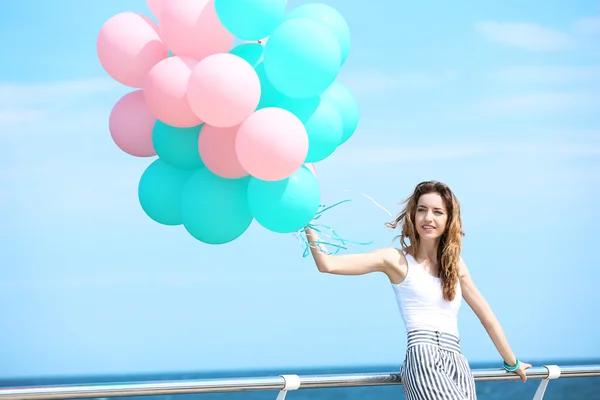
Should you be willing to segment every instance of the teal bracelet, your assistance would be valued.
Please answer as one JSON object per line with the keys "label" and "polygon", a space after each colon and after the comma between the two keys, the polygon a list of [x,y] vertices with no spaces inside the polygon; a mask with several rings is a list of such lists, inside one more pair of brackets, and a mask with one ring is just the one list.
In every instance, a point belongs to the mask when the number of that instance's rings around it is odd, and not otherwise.
{"label": "teal bracelet", "polygon": [[509,372],[513,372],[517,371],[520,367],[520,361],[517,357],[516,361],[516,365],[514,366],[510,366],[505,363],[507,362],[503,362],[503,366],[505,370]]}

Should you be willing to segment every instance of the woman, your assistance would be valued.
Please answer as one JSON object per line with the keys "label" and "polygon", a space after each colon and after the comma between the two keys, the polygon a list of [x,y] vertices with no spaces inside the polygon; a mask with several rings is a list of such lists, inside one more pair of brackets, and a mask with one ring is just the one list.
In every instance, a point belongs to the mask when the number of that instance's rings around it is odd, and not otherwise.
{"label": "woman", "polygon": [[[394,228],[401,224],[402,229],[400,237],[401,249],[390,247],[363,254],[335,256],[326,254],[326,249],[311,245],[311,253],[320,272],[343,275],[359,275],[374,272],[384,272],[391,282],[406,329],[408,342],[406,356],[400,372],[407,400],[476,399],[475,383],[467,361],[460,351],[457,317],[462,297],[477,315],[504,361],[505,370],[515,372],[524,383],[527,379],[525,370],[532,366],[518,360],[511,350],[497,319],[471,279],[468,269],[460,255],[463,234],[459,203],[448,186],[439,182],[430,181],[420,183],[406,202],[406,207],[397,218],[386,226]],[[318,237],[312,229],[306,228],[307,239],[311,243],[318,243]],[[410,246],[405,243],[407,238],[410,242]]]}

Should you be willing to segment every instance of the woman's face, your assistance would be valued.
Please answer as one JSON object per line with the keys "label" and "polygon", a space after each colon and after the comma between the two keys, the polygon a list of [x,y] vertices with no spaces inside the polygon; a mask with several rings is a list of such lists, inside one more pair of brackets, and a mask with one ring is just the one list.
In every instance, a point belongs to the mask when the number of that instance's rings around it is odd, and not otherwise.
{"label": "woman's face", "polygon": [[417,206],[415,217],[415,223],[417,232],[421,240],[426,239],[436,239],[442,236],[445,230],[448,219],[448,215],[446,207],[442,198],[438,193],[429,193],[420,196]]}

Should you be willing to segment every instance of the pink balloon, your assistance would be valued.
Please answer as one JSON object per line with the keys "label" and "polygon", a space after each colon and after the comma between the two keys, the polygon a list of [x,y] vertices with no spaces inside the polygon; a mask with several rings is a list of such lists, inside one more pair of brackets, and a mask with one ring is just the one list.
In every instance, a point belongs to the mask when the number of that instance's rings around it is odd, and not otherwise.
{"label": "pink balloon", "polygon": [[157,23],[149,17],[143,14],[137,14],[146,21],[157,34],[158,36],[159,34],[159,27]]}
{"label": "pink balloon", "polygon": [[156,155],[152,140],[153,128],[156,121],[156,118],[149,109],[144,98],[144,94],[142,90],[136,90],[124,95],[118,100],[113,107],[109,119],[109,129],[112,139],[121,150],[131,155],[139,157],[148,157]]}
{"label": "pink balloon", "polygon": [[210,125],[218,127],[229,127],[238,125],[242,122],[255,110],[259,103],[261,94],[261,86],[259,78],[253,67],[243,59],[235,55],[227,53],[222,53],[209,56],[199,62],[192,70],[188,85],[188,99],[190,107],[198,117]]}
{"label": "pink balloon", "polygon": [[159,62],[150,72],[144,89],[146,101],[150,109],[159,120],[169,125],[182,128],[197,126],[203,122],[194,114],[187,101],[187,90],[189,78],[193,67],[197,64],[197,60],[181,57],[173,56]]}
{"label": "pink balloon", "polygon": [[208,169],[215,174],[224,178],[235,179],[249,175],[241,165],[236,154],[235,146],[238,126],[223,128],[216,127],[204,124],[201,130],[198,143],[200,156],[203,162]]}
{"label": "pink balloon", "polygon": [[161,21],[160,30],[161,36],[174,55],[187,56],[201,60],[210,55],[218,53],[226,53],[233,47],[234,37],[221,23],[216,13],[213,0],[170,0],[164,2],[161,13]]}
{"label": "pink balloon", "polygon": [[316,169],[313,163],[306,163],[305,166],[312,172],[315,177],[316,177]]}
{"label": "pink balloon", "polygon": [[236,140],[236,152],[241,165],[251,175],[259,179],[270,181],[280,180],[289,176],[302,166],[307,155],[309,142],[306,130],[301,121],[293,114],[286,110],[274,107],[261,109],[255,112],[244,121],[239,127]]}
{"label": "pink balloon", "polygon": [[147,5],[150,10],[155,17],[160,20],[161,19],[163,4],[164,4],[164,0],[146,0]]}
{"label": "pink balloon", "polygon": [[168,57],[168,50],[155,29],[157,24],[151,24],[149,18],[133,12],[126,12],[115,15],[107,20],[100,30],[96,44],[98,57],[102,66],[109,75],[118,82],[131,87],[140,88],[144,85],[148,72],[160,61]]}

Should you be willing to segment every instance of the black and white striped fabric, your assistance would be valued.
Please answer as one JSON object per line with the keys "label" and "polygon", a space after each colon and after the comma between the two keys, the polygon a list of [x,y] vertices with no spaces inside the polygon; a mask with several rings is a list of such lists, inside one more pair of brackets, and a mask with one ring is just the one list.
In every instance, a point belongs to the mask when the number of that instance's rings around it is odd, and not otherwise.
{"label": "black and white striped fabric", "polygon": [[402,385],[407,400],[476,400],[477,396],[473,377],[468,362],[461,352],[459,339],[455,336],[447,333],[422,330],[408,331],[408,340],[406,356],[401,372]]}

